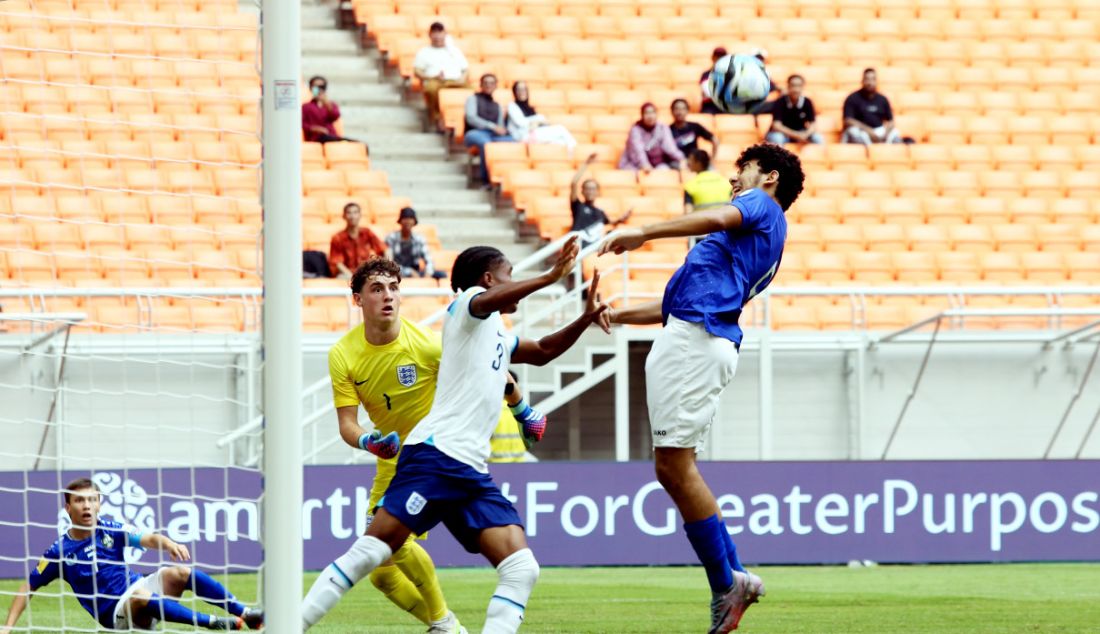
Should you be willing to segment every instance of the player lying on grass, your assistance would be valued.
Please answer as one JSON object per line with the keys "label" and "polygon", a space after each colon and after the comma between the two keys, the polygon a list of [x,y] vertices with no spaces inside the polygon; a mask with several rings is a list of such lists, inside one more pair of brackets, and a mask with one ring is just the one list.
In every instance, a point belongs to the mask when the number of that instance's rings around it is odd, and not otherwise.
{"label": "player lying on grass", "polygon": [[696,454],[702,449],[717,409],[720,395],[734,375],[743,334],[738,322],[744,305],[769,285],[779,268],[787,231],[785,212],[803,190],[804,175],[798,157],[777,145],[761,144],[746,149],[737,160],[738,174],[731,182],[735,197],[728,207],[689,214],[675,219],[621,232],[608,238],[599,251],[619,253],[636,249],[651,240],[706,235],[691,250],[666,287],[663,301],[607,312],[610,322],[626,324],[664,324],[646,360],[647,401],[653,440],[657,478],[675,502],[684,519],[684,531],[706,571],[713,595],[711,633],[721,633],[736,629],[744,611],[765,592],[761,580],[743,569],[714,497],[696,466]]}
{"label": "player lying on grass", "polygon": [[[375,258],[359,266],[352,276],[350,286],[354,303],[362,309],[363,323],[350,330],[329,351],[329,367],[340,434],[346,443],[377,455],[377,470],[371,491],[370,508],[377,506],[395,474],[400,443],[430,410],[435,393],[442,349],[440,334],[401,317],[400,267],[391,259]],[[392,557],[370,573],[370,582],[392,602],[429,626],[428,633],[465,632],[445,602],[430,555],[411,537]],[[532,441],[540,439],[547,419],[527,405],[520,391],[513,389],[506,399],[510,408],[501,406],[497,424],[523,425],[525,438]],[[361,402],[375,428],[370,433],[359,424],[358,411]]]}
{"label": "player lying on grass", "polygon": [[[173,561],[184,562],[190,560],[188,548],[156,533],[144,533],[107,518],[100,518],[100,491],[91,479],[79,478],[68,484],[64,493],[64,509],[70,520],[72,527],[49,547],[14,599],[0,634],[8,634],[17,622],[33,592],[59,578],[67,582],[82,606],[105,629],[153,629],[159,620],[215,630],[260,629],[263,625],[263,612],[243,606],[217,581],[199,570],[183,565],[165,566],[145,577],[129,569],[124,556],[126,547],[152,548],[167,553]],[[199,598],[230,613],[229,617],[197,613],[175,601],[188,589]]]}
{"label": "player lying on grass", "polygon": [[578,251],[575,237],[567,242],[551,270],[530,280],[512,282],[510,263],[500,251],[491,247],[473,247],[462,252],[454,262],[451,285],[460,295],[449,305],[443,328],[443,349],[436,392],[430,413],[409,433],[399,459],[396,474],[379,505],[368,531],[318,577],[303,602],[304,627],[308,629],[322,618],[352,586],[383,563],[414,534],[422,534],[441,522],[469,552],[481,552],[498,571],[499,583],[489,603],[483,634],[516,633],[522,621],[526,604],[540,569],[527,544],[518,513],[489,477],[486,461],[490,453],[490,437],[499,417],[501,397],[510,362],[544,365],[569,349],[593,322],[608,328],[602,317],[607,305],[596,304],[598,273],[594,275],[585,312],[570,325],[537,341],[520,339],[506,332],[500,313],[515,313],[519,300],[558,281],[574,268]]}

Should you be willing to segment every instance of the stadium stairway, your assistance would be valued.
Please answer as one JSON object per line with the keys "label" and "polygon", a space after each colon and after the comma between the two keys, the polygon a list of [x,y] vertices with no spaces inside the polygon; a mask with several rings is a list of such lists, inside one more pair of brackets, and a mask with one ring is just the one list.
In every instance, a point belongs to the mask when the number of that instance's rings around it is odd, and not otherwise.
{"label": "stadium stairway", "polygon": [[[419,100],[405,102],[400,77],[388,76],[382,72],[384,65],[378,49],[361,47],[357,31],[339,28],[338,3],[325,0],[302,0],[302,72],[304,76],[323,75],[329,80],[330,95],[340,105],[345,135],[368,143],[372,168],[386,171],[394,196],[410,198],[422,221],[436,225],[443,248],[457,251],[474,244],[491,244],[500,248],[515,262],[532,253],[537,245],[518,240],[514,213],[498,214],[489,193],[467,189],[465,154],[451,156],[445,137],[424,131],[425,113]],[[382,226],[390,226],[390,218],[378,220]]]}

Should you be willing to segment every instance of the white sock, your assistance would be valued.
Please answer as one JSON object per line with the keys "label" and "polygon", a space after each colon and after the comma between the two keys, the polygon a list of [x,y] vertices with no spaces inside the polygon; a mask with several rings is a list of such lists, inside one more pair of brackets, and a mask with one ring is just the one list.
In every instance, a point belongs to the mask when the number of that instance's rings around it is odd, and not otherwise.
{"label": "white sock", "polygon": [[481,634],[513,634],[517,632],[523,620],[525,607],[539,575],[539,565],[528,547],[514,553],[502,561],[497,567],[499,579],[498,585],[489,603],[486,620]]}
{"label": "white sock", "polygon": [[345,593],[356,583],[391,556],[391,550],[385,543],[374,537],[364,536],[357,539],[348,551],[323,570],[310,589],[302,603],[303,630],[307,630],[315,624],[337,604]]}

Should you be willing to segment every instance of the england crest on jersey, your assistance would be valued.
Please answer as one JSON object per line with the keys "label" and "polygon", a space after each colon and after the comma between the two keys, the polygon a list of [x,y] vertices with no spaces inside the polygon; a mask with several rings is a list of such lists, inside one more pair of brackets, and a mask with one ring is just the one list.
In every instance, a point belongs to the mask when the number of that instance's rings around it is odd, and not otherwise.
{"label": "england crest on jersey", "polygon": [[400,384],[405,387],[410,387],[416,383],[418,377],[417,373],[417,369],[414,364],[397,366],[397,377]]}

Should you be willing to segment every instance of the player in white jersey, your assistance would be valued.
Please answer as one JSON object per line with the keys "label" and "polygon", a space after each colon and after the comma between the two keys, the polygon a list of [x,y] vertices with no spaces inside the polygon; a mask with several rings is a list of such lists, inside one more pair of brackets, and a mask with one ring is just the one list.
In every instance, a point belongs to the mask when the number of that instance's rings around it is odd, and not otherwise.
{"label": "player in white jersey", "polygon": [[512,282],[510,262],[497,248],[472,246],[457,257],[452,272],[452,287],[459,294],[449,307],[443,330],[443,350],[432,409],[406,438],[394,478],[379,505],[368,531],[318,577],[303,602],[303,628],[308,629],[329,611],[351,587],[387,559],[414,533],[424,533],[441,522],[469,552],[482,554],[498,571],[499,583],[489,603],[483,634],[512,634],[522,623],[525,607],[540,570],[527,543],[519,515],[489,477],[487,466],[491,436],[500,416],[500,402],[510,362],[544,365],[567,351],[593,322],[608,332],[607,305],[596,302],[599,273],[594,273],[585,312],[568,326],[539,340],[521,340],[507,332],[500,314],[515,312],[521,299],[564,278],[575,266],[578,249],[575,237],[566,242],[552,270],[529,280]]}

